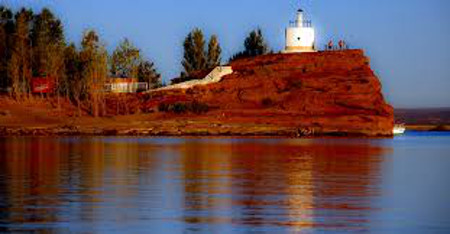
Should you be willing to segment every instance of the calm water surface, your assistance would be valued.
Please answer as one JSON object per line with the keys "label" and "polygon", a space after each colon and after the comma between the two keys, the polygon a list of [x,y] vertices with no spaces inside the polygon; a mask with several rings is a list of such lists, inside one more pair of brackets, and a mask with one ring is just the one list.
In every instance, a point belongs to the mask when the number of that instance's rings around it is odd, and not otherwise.
{"label": "calm water surface", "polygon": [[409,233],[450,233],[450,133],[411,133],[394,139],[322,139],[306,140],[288,139],[208,139],[107,138],[0,138],[0,232],[28,231],[32,230],[56,232],[119,232],[140,233],[195,232],[223,233],[234,232],[284,232],[347,231]]}

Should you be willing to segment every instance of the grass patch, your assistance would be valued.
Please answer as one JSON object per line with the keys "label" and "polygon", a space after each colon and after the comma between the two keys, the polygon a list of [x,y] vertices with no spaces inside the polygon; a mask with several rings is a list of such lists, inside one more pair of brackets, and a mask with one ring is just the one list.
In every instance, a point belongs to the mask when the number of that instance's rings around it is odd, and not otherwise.
{"label": "grass patch", "polygon": [[200,114],[207,113],[210,109],[208,105],[204,103],[201,103],[197,101],[192,101],[194,102],[178,102],[170,104],[164,103],[160,103],[158,106],[158,111],[163,112],[171,112],[177,114],[182,114],[190,112],[196,114]]}

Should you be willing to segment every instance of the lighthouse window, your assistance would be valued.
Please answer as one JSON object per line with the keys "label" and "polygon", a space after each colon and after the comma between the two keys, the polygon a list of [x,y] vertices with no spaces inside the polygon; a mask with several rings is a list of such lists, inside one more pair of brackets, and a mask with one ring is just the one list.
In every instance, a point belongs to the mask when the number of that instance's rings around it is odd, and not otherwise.
{"label": "lighthouse window", "polygon": [[297,38],[300,42],[301,38],[300,37]]}

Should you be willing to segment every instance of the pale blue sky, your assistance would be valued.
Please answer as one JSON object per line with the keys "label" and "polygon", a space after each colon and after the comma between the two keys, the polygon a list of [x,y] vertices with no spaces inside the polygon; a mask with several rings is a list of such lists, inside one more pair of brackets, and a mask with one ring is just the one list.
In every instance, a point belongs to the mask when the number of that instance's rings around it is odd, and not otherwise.
{"label": "pale blue sky", "polygon": [[[346,39],[352,47],[363,48],[371,59],[371,65],[382,81],[384,94],[390,103],[397,107],[450,107],[450,0],[303,0],[307,12],[311,17],[316,28],[319,46],[331,39]],[[230,0],[224,1],[202,0],[127,0],[0,0],[2,4],[14,7],[26,5],[38,11],[44,6],[51,8],[63,21],[68,39],[78,43],[84,30],[92,28],[96,29],[111,51],[123,37],[127,37],[143,50],[144,55],[155,62],[165,81],[177,76],[181,70],[182,42],[185,35],[194,27],[201,27],[209,36],[212,32],[218,35],[223,49],[223,61],[242,48],[243,40],[248,32],[257,26],[261,27],[271,47],[276,51],[281,50],[284,44],[284,29],[295,15],[298,1],[288,0]]]}

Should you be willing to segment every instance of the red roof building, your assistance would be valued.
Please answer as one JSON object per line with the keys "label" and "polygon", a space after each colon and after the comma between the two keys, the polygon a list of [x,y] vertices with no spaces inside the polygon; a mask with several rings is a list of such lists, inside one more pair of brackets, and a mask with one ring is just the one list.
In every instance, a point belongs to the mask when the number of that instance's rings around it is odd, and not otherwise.
{"label": "red roof building", "polygon": [[49,93],[53,92],[54,88],[54,84],[52,79],[47,77],[36,77],[32,78],[32,83],[31,85],[32,93],[36,94]]}

